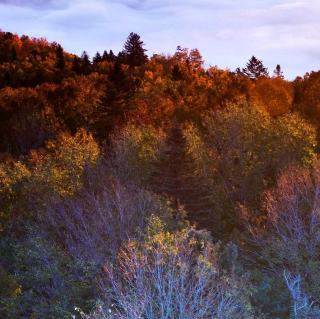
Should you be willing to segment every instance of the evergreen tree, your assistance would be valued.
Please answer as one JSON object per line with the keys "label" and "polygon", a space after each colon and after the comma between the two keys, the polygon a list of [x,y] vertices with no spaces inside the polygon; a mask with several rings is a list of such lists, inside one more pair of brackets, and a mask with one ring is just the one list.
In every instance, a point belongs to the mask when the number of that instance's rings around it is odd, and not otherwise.
{"label": "evergreen tree", "polygon": [[88,53],[85,51],[84,50],[81,56],[82,61],[84,65],[90,65],[91,63],[90,64],[90,59]]}
{"label": "evergreen tree", "polygon": [[241,67],[237,67],[234,73],[234,74],[239,75],[243,75],[243,73],[241,69],[239,68]]}
{"label": "evergreen tree", "polygon": [[118,65],[123,64],[127,64],[128,62],[127,55],[122,51],[120,52],[119,52],[116,58],[116,63],[120,64]]}
{"label": "evergreen tree", "polygon": [[115,126],[124,122],[128,105],[128,101],[132,95],[131,82],[126,73],[122,68],[121,64],[117,59],[108,75],[108,79],[104,88],[104,93],[100,100],[99,112],[97,114],[95,124],[95,135],[100,138],[105,138],[105,136],[109,134]]}
{"label": "evergreen tree", "polygon": [[254,56],[252,56],[252,57],[247,64],[246,66],[247,67],[242,69],[242,73],[249,77],[249,78],[254,80],[257,79],[261,77],[268,77],[269,75],[267,68],[263,65],[262,61],[258,59]]}
{"label": "evergreen tree", "polygon": [[55,51],[56,55],[56,68],[63,70],[65,67],[65,61],[63,49],[61,46],[61,45],[58,44],[56,47]]}
{"label": "evergreen tree", "polygon": [[72,63],[72,65],[71,70],[77,74],[81,74],[81,58],[77,57],[79,56],[74,56]]}
{"label": "evergreen tree", "polygon": [[107,51],[105,49],[104,51],[101,58],[103,62],[104,61],[108,61],[109,60],[109,56]]}
{"label": "evergreen tree", "polygon": [[91,64],[89,56],[85,50],[82,54],[81,59],[82,61],[81,62],[82,66],[81,64],[82,72],[84,74],[89,74],[91,69]]}
{"label": "evergreen tree", "polygon": [[110,62],[114,62],[116,60],[116,56],[111,49],[109,52],[109,60]]}
{"label": "evergreen tree", "polygon": [[96,64],[102,61],[102,58],[99,52],[98,51],[93,59],[93,63]]}
{"label": "evergreen tree", "polygon": [[274,73],[274,77],[278,78],[282,78],[283,79],[284,77],[283,72],[280,65],[278,63],[277,65],[273,73]]}
{"label": "evergreen tree", "polygon": [[115,54],[114,54],[112,50],[109,51],[109,53],[105,50],[102,56],[102,61],[115,62],[116,58],[117,58]]}
{"label": "evergreen tree", "polygon": [[144,44],[139,35],[135,33],[131,32],[127,39],[126,44],[125,42],[123,53],[126,59],[126,63],[127,63],[132,67],[143,65],[147,60],[146,49],[143,48]]}
{"label": "evergreen tree", "polygon": [[120,63],[117,61],[114,65],[113,69],[112,70],[109,75],[109,79],[114,85],[117,90],[122,90],[126,88],[127,77],[125,72],[123,70]]}

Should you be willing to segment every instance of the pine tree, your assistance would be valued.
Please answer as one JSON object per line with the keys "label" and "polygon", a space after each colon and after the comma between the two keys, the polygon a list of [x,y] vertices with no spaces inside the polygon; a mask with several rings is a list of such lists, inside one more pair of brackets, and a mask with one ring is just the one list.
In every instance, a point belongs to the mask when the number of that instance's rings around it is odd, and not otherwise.
{"label": "pine tree", "polygon": [[151,185],[153,191],[158,194],[164,196],[174,199],[172,203],[174,209],[178,211],[181,204],[187,213],[187,217],[194,225],[194,223],[201,228],[212,228],[209,224],[213,222],[208,220],[209,212],[211,208],[210,195],[210,191],[207,186],[197,175],[197,168],[195,163],[188,151],[187,142],[183,133],[182,125],[175,119],[173,125],[168,132],[165,151],[161,156],[160,160],[154,164],[154,171],[152,175],[152,180]]}
{"label": "pine tree", "polygon": [[103,95],[100,100],[99,112],[97,113],[95,125],[95,135],[101,138],[105,138],[106,134],[109,134],[116,125],[124,123],[126,117],[126,113],[129,104],[128,101],[132,96],[132,84],[126,73],[122,68],[121,64],[117,59],[108,75],[108,81],[106,81],[105,90]]}
{"label": "pine tree", "polygon": [[74,56],[72,63],[72,67],[71,70],[77,74],[81,74],[81,58],[77,57],[79,56]]}
{"label": "pine tree", "polygon": [[109,52],[109,62],[114,62],[116,60],[116,56],[111,49]]}
{"label": "pine tree", "polygon": [[142,40],[140,40],[140,36],[138,34],[131,32],[127,39],[126,44],[125,42],[123,53],[125,57],[127,65],[128,63],[130,67],[132,67],[139,66],[144,64],[147,60],[146,49],[143,48],[144,44]]}
{"label": "pine tree", "polygon": [[109,80],[114,83],[115,87],[120,90],[123,89],[124,89],[125,83],[127,79],[127,77],[125,73],[122,68],[120,63],[116,62],[112,70],[109,75]]}
{"label": "pine tree", "polygon": [[63,49],[61,46],[61,45],[58,44],[56,47],[55,51],[56,55],[56,68],[60,70],[63,70],[65,67],[65,61]]}
{"label": "pine tree", "polygon": [[109,55],[107,51],[105,49],[104,51],[101,58],[103,62],[104,61],[109,61]]}
{"label": "pine tree", "polygon": [[283,72],[280,65],[278,63],[277,65],[274,71],[273,70],[274,77],[279,78],[285,79],[284,78]]}
{"label": "pine tree", "polygon": [[93,63],[96,64],[102,61],[102,58],[99,52],[97,52],[93,59]]}
{"label": "pine tree", "polygon": [[89,56],[85,50],[82,54],[81,58],[82,62],[81,60],[82,68],[82,73],[85,74],[89,74],[91,69],[91,64]]}
{"label": "pine tree", "polygon": [[235,71],[234,70],[234,74],[238,75],[242,75],[243,77],[243,73],[241,69],[239,68],[241,67],[237,67]]}
{"label": "pine tree", "polygon": [[85,51],[84,50],[81,56],[82,62],[86,65],[90,65],[90,59],[88,53]]}
{"label": "pine tree", "polygon": [[262,61],[258,59],[254,56],[252,56],[252,57],[247,64],[246,66],[247,67],[242,69],[242,73],[249,77],[249,78],[253,80],[257,79],[261,77],[268,77],[269,75],[267,68],[263,65]]}

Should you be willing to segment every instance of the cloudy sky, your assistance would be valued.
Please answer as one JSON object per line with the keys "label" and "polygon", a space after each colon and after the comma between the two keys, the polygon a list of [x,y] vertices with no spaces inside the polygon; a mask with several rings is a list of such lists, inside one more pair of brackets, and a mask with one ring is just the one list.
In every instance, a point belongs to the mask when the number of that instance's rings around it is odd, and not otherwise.
{"label": "cloudy sky", "polygon": [[263,60],[272,72],[276,64],[280,63],[287,78],[293,78],[297,75],[302,75],[308,71],[320,69],[320,0],[89,0],[0,0],[0,30],[38,37],[45,37],[50,41],[60,42],[67,51],[79,54],[85,49],[92,55],[98,50],[111,49],[117,52],[121,50],[126,37],[131,31],[139,33],[145,43],[149,53],[173,53],[178,45],[190,48],[198,48],[204,57],[207,65],[216,65],[223,68],[234,69],[239,66],[244,66],[249,57],[254,55]]}

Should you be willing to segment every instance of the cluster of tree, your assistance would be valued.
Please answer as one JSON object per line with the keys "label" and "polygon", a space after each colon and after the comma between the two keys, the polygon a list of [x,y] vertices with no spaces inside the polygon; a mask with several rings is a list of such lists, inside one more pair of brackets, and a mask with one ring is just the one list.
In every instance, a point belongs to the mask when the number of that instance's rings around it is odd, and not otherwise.
{"label": "cluster of tree", "polygon": [[165,319],[320,318],[320,244],[319,235],[320,175],[318,155],[320,84],[320,72],[313,72],[291,82],[284,79],[281,67],[277,65],[272,77],[260,60],[253,56],[244,68],[233,71],[205,67],[200,52],[179,47],[173,55],[147,55],[139,35],[131,32],[121,52],[115,54],[110,50],[96,54],[91,61],[86,51],[79,57],[65,52],[59,44],[0,32],[0,318],[6,318]]}

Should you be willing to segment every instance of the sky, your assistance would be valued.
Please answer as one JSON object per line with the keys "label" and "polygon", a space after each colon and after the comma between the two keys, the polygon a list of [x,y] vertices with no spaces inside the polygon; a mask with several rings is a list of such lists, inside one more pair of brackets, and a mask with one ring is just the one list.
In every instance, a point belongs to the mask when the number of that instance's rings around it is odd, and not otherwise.
{"label": "sky", "polygon": [[243,67],[252,55],[261,59],[271,72],[277,64],[281,64],[285,77],[292,79],[307,72],[320,69],[320,0],[112,0],[0,0],[0,30],[37,37],[44,37],[51,41],[59,42],[67,52],[80,54],[85,50],[92,56],[96,51],[111,50],[117,52],[121,50],[126,39],[130,32],[137,32],[144,42],[149,55],[156,53],[173,54],[178,45],[191,49],[198,48],[206,61],[206,66],[216,66],[233,70],[239,67]]}

